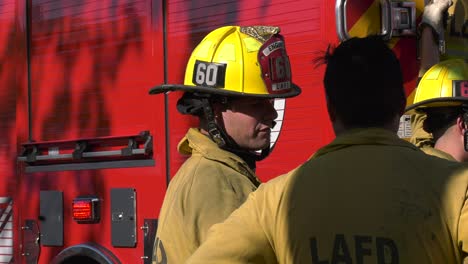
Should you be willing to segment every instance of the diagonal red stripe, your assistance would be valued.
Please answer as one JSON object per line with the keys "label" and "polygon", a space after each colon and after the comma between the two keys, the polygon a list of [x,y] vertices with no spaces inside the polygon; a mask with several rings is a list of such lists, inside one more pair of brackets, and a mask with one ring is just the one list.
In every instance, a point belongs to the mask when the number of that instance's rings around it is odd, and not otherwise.
{"label": "diagonal red stripe", "polygon": [[348,30],[352,28],[352,27],[359,19],[366,10],[371,6],[374,1],[380,1],[378,0],[350,0],[352,1],[347,1],[347,10],[346,14],[347,18],[347,26]]}

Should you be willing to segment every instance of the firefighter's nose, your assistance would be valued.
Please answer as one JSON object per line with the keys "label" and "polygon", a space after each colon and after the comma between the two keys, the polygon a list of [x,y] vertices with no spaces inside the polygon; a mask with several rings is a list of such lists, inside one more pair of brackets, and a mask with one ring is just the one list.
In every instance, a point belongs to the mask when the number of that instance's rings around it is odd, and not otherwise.
{"label": "firefighter's nose", "polygon": [[[272,120],[276,119],[278,116],[278,114],[274,106],[274,101],[270,101],[268,104],[267,109],[268,113],[268,117]],[[274,124],[273,125],[274,127]]]}

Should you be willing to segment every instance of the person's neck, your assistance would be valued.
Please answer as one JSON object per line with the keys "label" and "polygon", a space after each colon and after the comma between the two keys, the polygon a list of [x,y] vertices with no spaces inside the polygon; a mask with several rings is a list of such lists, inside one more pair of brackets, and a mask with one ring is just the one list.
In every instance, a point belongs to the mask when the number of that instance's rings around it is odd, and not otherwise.
{"label": "person's neck", "polygon": [[460,142],[459,137],[455,135],[452,135],[448,133],[446,133],[437,139],[434,145],[434,148],[442,151],[450,155],[456,160],[460,162],[463,162],[466,155],[463,144],[463,142]]}
{"label": "person's neck", "polygon": [[245,161],[248,166],[254,171],[255,171],[256,167],[256,154],[247,151],[233,150],[228,150],[231,152],[235,154]]}
{"label": "person's neck", "polygon": [[339,136],[348,132],[354,129],[358,129],[375,128],[379,128],[391,131],[392,132],[397,133],[397,129],[392,125],[387,125],[385,126],[366,127],[349,127],[337,126],[339,127],[334,126],[334,131],[336,136]]}
{"label": "person's neck", "polygon": [[[343,134],[353,129],[357,129],[361,128],[362,129],[371,128],[372,126],[364,127],[360,127],[348,126],[344,125],[339,118],[335,118],[332,122],[332,125],[336,136],[342,135]],[[378,126],[373,126],[374,128],[380,128],[388,130],[395,133],[396,134],[398,132],[400,116],[396,116],[391,121],[386,124]]]}
{"label": "person's neck", "polygon": [[[226,147],[226,150],[235,154],[238,156],[247,163],[248,167],[249,166],[254,172],[256,168],[257,155],[253,152],[251,152],[234,148],[232,148]],[[211,138],[208,132],[203,128],[199,128],[201,133]]]}

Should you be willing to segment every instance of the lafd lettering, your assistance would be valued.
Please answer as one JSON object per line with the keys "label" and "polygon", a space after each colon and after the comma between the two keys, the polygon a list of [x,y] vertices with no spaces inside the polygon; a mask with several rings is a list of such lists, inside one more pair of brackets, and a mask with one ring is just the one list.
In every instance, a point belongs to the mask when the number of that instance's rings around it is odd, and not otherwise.
{"label": "lafd lettering", "polygon": [[[327,245],[319,244],[318,238],[314,237],[310,238],[310,250],[313,264],[355,264],[374,263],[376,258],[378,264],[399,264],[399,255],[397,245],[392,239],[381,237],[377,237],[358,235],[347,237],[343,234],[337,234],[334,239],[333,245]],[[329,248],[328,256],[323,255],[319,255],[319,250],[324,248]]]}

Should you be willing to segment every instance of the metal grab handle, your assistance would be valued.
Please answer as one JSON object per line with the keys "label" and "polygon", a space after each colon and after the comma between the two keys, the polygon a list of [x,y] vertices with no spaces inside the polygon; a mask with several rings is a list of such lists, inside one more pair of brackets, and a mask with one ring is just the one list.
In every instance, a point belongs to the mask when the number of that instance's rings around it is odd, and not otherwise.
{"label": "metal grab handle", "polygon": [[346,20],[346,8],[347,0],[336,0],[335,6],[336,26],[337,34],[340,41],[343,41],[349,39],[350,37],[348,33]]}
{"label": "metal grab handle", "polygon": [[[394,36],[406,36],[415,35],[416,29],[416,18],[415,3],[409,1],[405,2],[386,0],[380,0],[381,14],[381,23],[382,25],[380,34],[384,40],[389,40]],[[336,0],[335,5],[336,27],[338,37],[340,41],[343,41],[350,38],[347,27],[346,8],[347,4],[347,0]]]}
{"label": "metal grab handle", "polygon": [[382,27],[381,36],[382,36],[384,40],[390,40],[392,36],[393,28],[392,17],[393,19],[393,14],[391,6],[390,0],[381,0],[381,23]]}

